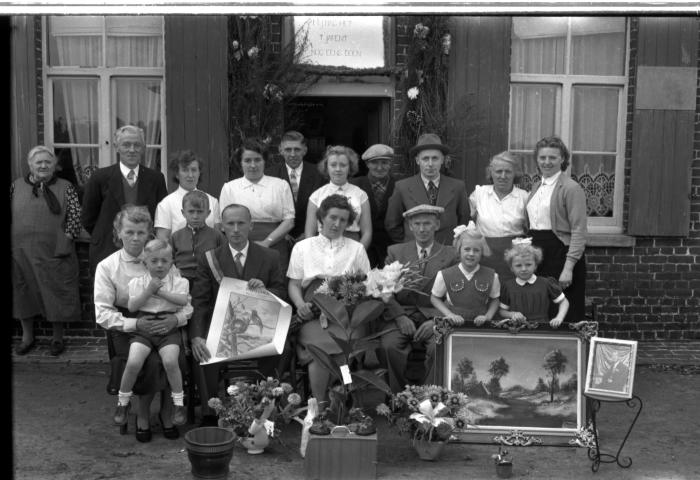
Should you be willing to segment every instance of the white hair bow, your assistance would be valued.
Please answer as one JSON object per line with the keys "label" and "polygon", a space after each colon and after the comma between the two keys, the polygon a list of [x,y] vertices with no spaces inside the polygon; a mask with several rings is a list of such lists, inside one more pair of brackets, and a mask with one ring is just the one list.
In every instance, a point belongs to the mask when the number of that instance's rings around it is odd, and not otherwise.
{"label": "white hair bow", "polygon": [[454,234],[453,238],[455,239],[457,238],[463,233],[467,231],[474,232],[478,229],[477,228],[473,221],[469,221],[468,225],[460,225],[454,228],[453,230]]}
{"label": "white hair bow", "polygon": [[511,241],[513,246],[520,245],[531,245],[532,243],[532,237],[526,237],[522,238],[515,238]]}

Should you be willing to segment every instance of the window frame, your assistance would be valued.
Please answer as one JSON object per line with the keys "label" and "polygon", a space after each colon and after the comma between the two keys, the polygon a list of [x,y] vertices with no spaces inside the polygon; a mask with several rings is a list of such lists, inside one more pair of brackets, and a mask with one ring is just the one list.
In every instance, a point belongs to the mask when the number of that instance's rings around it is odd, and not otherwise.
{"label": "window frame", "polygon": [[[112,109],[112,80],[116,78],[144,78],[160,80],[160,134],[161,144],[146,144],[147,148],[160,150],[160,169],[167,180],[167,146],[165,72],[165,16],[159,15],[162,27],[163,63],[161,67],[107,67],[107,45],[106,16],[102,15],[102,67],[54,66],[49,65],[49,45],[48,16],[42,16],[42,70],[44,121],[44,144],[50,148],[66,148],[79,147],[98,148],[98,169],[117,163],[116,148],[112,148],[112,144],[116,118]],[[55,79],[98,79],[98,144],[60,143],[54,142],[53,115],[53,83]]]}
{"label": "window frame", "polygon": [[[513,99],[513,86],[533,84],[555,86],[556,90],[555,130],[567,146],[572,146],[573,126],[574,86],[601,86],[619,88],[618,105],[617,134],[615,162],[615,181],[613,195],[613,215],[609,217],[588,217],[588,233],[615,234],[623,233],[624,186],[625,151],[627,132],[626,126],[627,122],[630,50],[630,18],[625,16],[625,59],[623,69],[624,75],[527,74],[510,72],[508,143],[509,149],[511,144],[511,120],[514,106]],[[568,17],[565,57],[565,66],[568,72],[571,67],[570,63],[572,34],[571,17]],[[599,152],[585,151],[584,154],[602,154],[611,155],[607,152]],[[512,150],[516,153],[533,153],[529,150]],[[571,161],[566,173],[571,174]]]}

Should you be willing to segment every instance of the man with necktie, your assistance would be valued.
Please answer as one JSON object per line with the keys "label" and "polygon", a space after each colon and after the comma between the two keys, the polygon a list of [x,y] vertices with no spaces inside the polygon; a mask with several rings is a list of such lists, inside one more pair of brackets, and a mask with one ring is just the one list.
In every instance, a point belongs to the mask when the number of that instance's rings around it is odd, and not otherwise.
{"label": "man with necktie", "polygon": [[368,167],[368,175],[350,179],[350,182],[361,188],[368,195],[372,221],[372,242],[367,251],[371,267],[381,267],[386,256],[387,248],[391,241],[385,228],[384,223],[388,200],[393,193],[395,182],[390,173],[395,153],[391,147],[381,144],[376,144],[369,147],[362,155],[362,159]]}
{"label": "man with necktie", "polygon": [[[265,289],[282,299],[286,299],[287,295],[282,271],[280,267],[279,252],[248,240],[250,230],[254,228],[248,208],[242,205],[230,204],[221,213],[222,227],[228,243],[199,256],[191,294],[192,298],[193,314],[189,323],[189,333],[194,359],[194,373],[200,390],[203,425],[216,425],[216,418],[213,412],[207,405],[210,396],[216,396],[218,389],[218,364],[200,366],[198,362],[207,360],[212,356],[206,346],[206,339],[218,293],[220,283],[223,276],[247,281],[249,289]],[[286,346],[282,356],[272,356],[258,359],[258,368],[263,374],[273,376],[281,375],[287,369],[283,367],[276,372],[280,365],[285,365],[290,356],[291,350]]]}
{"label": "man with necktie", "polygon": [[459,262],[458,252],[450,245],[443,245],[437,241],[435,235],[440,227],[440,218],[444,212],[443,207],[421,204],[406,211],[403,215],[414,238],[406,242],[389,246],[385,264],[389,264],[395,261],[410,265],[422,274],[422,279],[417,289],[423,295],[407,289],[395,294],[395,299],[404,311],[392,321],[398,329],[381,336],[382,346],[385,352],[390,384],[393,392],[401,391],[406,383],[405,372],[408,356],[414,345],[422,345],[426,350],[424,382],[435,383],[433,359],[435,348],[432,317],[441,315],[430,303],[430,293],[436,276],[438,272]]}
{"label": "man with necktie", "polygon": [[402,213],[420,204],[444,207],[444,212],[440,220],[440,228],[436,233],[436,239],[443,243],[452,243],[452,229],[458,225],[467,224],[470,218],[470,209],[464,181],[440,174],[449,148],[442,144],[440,137],[432,133],[426,133],[419,137],[416,144],[409,152],[409,157],[415,158],[421,173],[397,182],[388,203],[385,219],[385,227],[392,241],[396,243],[405,242],[412,239],[413,235]]}
{"label": "man with necktie", "polygon": [[303,160],[307,152],[306,140],[299,131],[287,131],[282,137],[278,150],[284,159],[284,164],[276,163],[271,165],[267,174],[287,181],[290,185],[294,197],[295,217],[294,227],[288,234],[289,239],[293,242],[303,236],[306,219],[307,206],[310,195],[317,189],[324,185],[326,181],[322,176],[315,165]]}
{"label": "man with necktie", "polygon": [[90,177],[84,189],[81,221],[84,228],[91,236],[89,251],[90,271],[94,273],[96,267],[99,262],[117,250],[113,236],[113,220],[124,204],[141,205],[146,206],[154,219],[157,204],[167,195],[165,179],[162,173],[141,164],[146,152],[144,132],[141,128],[131,125],[126,125],[118,128],[114,135],[114,144],[117,150],[118,162],[114,165],[98,169]]}

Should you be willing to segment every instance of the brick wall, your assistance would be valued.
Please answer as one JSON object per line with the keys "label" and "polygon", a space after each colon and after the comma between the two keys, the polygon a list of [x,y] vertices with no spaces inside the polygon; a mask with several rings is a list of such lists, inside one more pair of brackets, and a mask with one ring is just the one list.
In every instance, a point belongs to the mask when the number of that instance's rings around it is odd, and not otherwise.
{"label": "brick wall", "polygon": [[[636,245],[631,248],[587,248],[588,268],[587,296],[598,305],[597,310],[603,334],[617,338],[645,340],[662,339],[700,339],[700,113],[700,101],[696,105],[694,146],[693,157],[690,161],[691,189],[690,232],[687,238],[659,237],[636,237]],[[625,165],[625,189],[624,222],[627,227],[630,170],[631,172],[632,126],[636,77],[637,27],[636,19],[632,19],[631,26],[626,156]],[[700,37],[696,55],[700,50]]]}

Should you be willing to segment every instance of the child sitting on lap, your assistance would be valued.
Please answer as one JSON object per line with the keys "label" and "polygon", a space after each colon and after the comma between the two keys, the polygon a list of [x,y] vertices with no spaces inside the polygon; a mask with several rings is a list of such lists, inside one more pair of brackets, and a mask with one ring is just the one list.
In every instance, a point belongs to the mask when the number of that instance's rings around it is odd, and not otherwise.
{"label": "child sitting on lap", "polygon": [[437,309],[456,326],[461,326],[468,320],[473,321],[475,325],[480,326],[485,322],[492,320],[498,309],[499,303],[500,284],[498,276],[493,269],[479,265],[483,255],[490,256],[490,250],[483,235],[476,227],[472,221],[468,226],[460,226],[455,229],[455,240],[454,245],[460,254],[460,263],[438,272],[431,293],[431,303]]}
{"label": "child sitting on lap", "polygon": [[[148,241],[144,249],[144,260],[148,273],[140,277],[133,278],[128,285],[129,294],[128,309],[133,312],[139,311],[138,317],[153,320],[161,320],[168,315],[183,310],[189,318],[192,312],[190,301],[188,281],[182,277],[173,265],[172,249],[168,243],[159,239]],[[115,424],[122,425],[127,422],[132,389],[145,360],[153,348],[157,348],[165,370],[172,393],[174,408],[172,422],[176,425],[183,425],[187,419],[184,403],[183,383],[178,361],[180,349],[180,335],[177,329],[180,325],[161,333],[145,333],[141,331],[134,332],[130,341],[130,348],[118,395],[118,404],[114,416]]]}
{"label": "child sitting on lap", "polygon": [[[569,303],[557,281],[550,277],[538,277],[534,273],[542,259],[542,250],[531,245],[530,239],[517,239],[513,239],[513,247],[505,252],[505,259],[516,277],[505,282],[500,297],[500,313],[502,317],[520,321],[541,322],[549,321],[550,326],[554,328],[558,327],[565,317],[569,307]],[[550,308],[553,303],[558,305],[558,312],[555,317],[550,320]]]}

